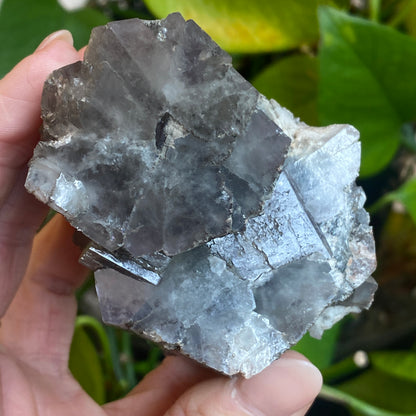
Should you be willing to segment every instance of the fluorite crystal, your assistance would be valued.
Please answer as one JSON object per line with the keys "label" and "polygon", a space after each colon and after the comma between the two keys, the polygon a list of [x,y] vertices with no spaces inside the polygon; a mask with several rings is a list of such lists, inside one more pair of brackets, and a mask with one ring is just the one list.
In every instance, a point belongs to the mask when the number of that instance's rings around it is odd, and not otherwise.
{"label": "fluorite crystal", "polygon": [[274,101],[268,101],[233,69],[230,56],[219,48],[193,21],[185,21],[178,13],[159,21],[125,20],[94,29],[83,61],[57,70],[46,81],[42,99],[43,136],[35,150],[26,182],[27,190],[59,212],[91,240],[80,261],[96,271],[96,285],[104,321],[135,332],[224,373],[251,376],[259,372],[308,332],[317,337],[349,312],[357,312],[370,305],[376,284],[370,276],[375,267],[374,243],[367,213],[363,209],[365,194],[355,184],[360,162],[359,134],[352,126],[340,125],[318,128],[306,126]]}

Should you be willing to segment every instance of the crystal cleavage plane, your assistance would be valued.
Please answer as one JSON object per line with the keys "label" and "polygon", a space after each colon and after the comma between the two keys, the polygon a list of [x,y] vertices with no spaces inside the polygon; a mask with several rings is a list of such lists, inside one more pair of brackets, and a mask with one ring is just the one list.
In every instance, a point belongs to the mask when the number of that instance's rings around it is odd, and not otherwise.
{"label": "crystal cleavage plane", "polygon": [[31,160],[25,187],[39,199],[65,216],[71,224],[91,240],[79,260],[95,271],[96,286],[104,322],[127,329],[228,375],[239,374],[249,377],[258,373],[309,332],[317,337],[348,313],[357,312],[370,306],[377,283],[370,277],[376,265],[374,241],[367,213],[363,209],[365,194],[355,183],[360,163],[359,133],[350,125],[334,125],[322,128],[308,127],[273,100],[269,101],[234,70],[230,58],[198,25],[175,12],[163,20],[149,21],[134,19],[111,23],[93,30],[84,60],[54,71],[45,83],[42,99],[42,137]]}

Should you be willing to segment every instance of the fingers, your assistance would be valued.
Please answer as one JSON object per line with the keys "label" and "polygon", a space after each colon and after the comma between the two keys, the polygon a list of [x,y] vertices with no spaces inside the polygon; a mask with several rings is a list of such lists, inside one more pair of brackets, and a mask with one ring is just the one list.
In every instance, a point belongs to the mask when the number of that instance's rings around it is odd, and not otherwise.
{"label": "fingers", "polygon": [[[0,318],[4,315],[20,283],[26,269],[32,245],[33,237],[40,223],[41,219],[46,214],[46,207],[36,200],[24,190],[24,184],[26,172],[22,171],[16,181],[15,186],[7,200],[0,209]],[[22,212],[17,208],[21,205],[28,208],[27,212]]]}
{"label": "fingers", "polygon": [[0,342],[22,360],[32,363],[44,372],[64,371],[67,367],[67,363],[76,312],[76,305],[74,292],[84,279],[87,273],[86,269],[77,262],[80,251],[72,242],[73,230],[60,215],[56,215],[36,237],[30,262],[24,279],[12,303],[3,320],[0,330]]}
{"label": "fingers", "polygon": [[108,415],[115,416],[121,414],[155,416],[215,416],[219,415],[230,416],[303,416],[319,392],[322,384],[322,378],[317,368],[301,355],[290,350],[260,374],[248,379],[221,376],[216,373],[182,357],[168,357],[158,369],[148,375],[126,398],[107,404],[104,408]]}
{"label": "fingers", "polygon": [[87,47],[88,46],[85,46],[81,48],[78,53],[79,53],[80,59],[84,59],[84,55],[86,51]]}
{"label": "fingers", "polygon": [[186,416],[197,415],[212,416],[216,415],[237,416],[300,416],[305,412],[320,391],[322,380],[320,373],[314,366],[299,354],[292,352],[288,352],[261,373],[249,379],[220,377],[197,384],[181,396],[165,414],[165,416],[174,416],[179,415]]}
{"label": "fingers", "polygon": [[0,317],[4,314],[20,282],[26,267],[33,237],[46,210],[33,197],[28,195],[23,186],[26,172],[26,164],[32,154],[34,146],[38,139],[38,132],[40,124],[40,98],[44,81],[50,72],[57,68],[75,61],[79,59],[77,51],[72,47],[72,38],[68,32],[64,31],[47,38],[33,54],[22,61],[7,75],[0,82]]}
{"label": "fingers", "polygon": [[145,416],[162,416],[176,401],[183,393],[194,385],[204,380],[214,377],[218,377],[218,373],[199,365],[195,362],[180,356],[167,356],[159,367],[147,375],[144,380],[123,399],[108,404],[104,407],[109,416],[118,416],[122,414],[127,414],[131,416],[147,414]]}
{"label": "fingers", "polygon": [[38,139],[38,131],[40,124],[40,103],[43,84],[48,75],[55,69],[78,60],[79,55],[72,45],[72,37],[68,31],[60,31],[45,39],[34,53],[22,61],[8,74],[0,82],[0,196],[0,204],[7,195],[18,169],[25,165],[32,154],[34,146]]}

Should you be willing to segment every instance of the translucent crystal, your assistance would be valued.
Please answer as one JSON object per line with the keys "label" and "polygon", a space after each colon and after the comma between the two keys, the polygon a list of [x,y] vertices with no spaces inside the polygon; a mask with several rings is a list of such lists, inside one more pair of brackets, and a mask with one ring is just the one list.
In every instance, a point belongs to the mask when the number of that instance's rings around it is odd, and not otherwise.
{"label": "translucent crystal", "polygon": [[355,183],[360,163],[359,133],[347,124],[316,128],[305,125],[274,101],[268,101],[232,68],[230,56],[219,48],[193,21],[186,21],[177,13],[159,21],[128,20],[94,28],[84,61],[56,70],[46,82],[42,99],[43,137],[35,150],[26,182],[27,189],[53,208],[65,215],[71,224],[91,239],[80,260],[96,271],[96,285],[104,322],[131,330],[172,350],[178,351],[225,374],[243,374],[246,378],[258,373],[309,331],[316,337],[348,313],[369,307],[376,285],[370,276],[375,267],[375,248],[368,215],[363,208],[365,194]]}

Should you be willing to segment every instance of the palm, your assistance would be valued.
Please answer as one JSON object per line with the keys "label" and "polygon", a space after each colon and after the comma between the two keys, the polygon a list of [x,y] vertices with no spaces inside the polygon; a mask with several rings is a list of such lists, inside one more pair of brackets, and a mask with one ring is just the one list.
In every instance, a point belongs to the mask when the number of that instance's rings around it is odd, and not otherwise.
{"label": "palm", "polygon": [[124,399],[100,407],[85,393],[69,372],[68,359],[76,312],[75,290],[81,285],[87,272],[77,261],[80,252],[72,243],[72,228],[58,215],[33,238],[47,209],[25,192],[23,185],[28,161],[38,138],[40,97],[44,79],[53,69],[79,60],[81,55],[68,43],[69,33],[59,35],[23,61],[0,82],[0,315],[2,319],[0,330],[0,413],[5,416],[94,415],[143,415],[149,416],[174,415],[239,415],[256,414],[303,415],[319,390],[321,381],[319,373],[302,356],[291,352],[259,375],[247,381],[237,378],[226,378],[180,357],[168,357],[158,369],[151,373]]}
{"label": "palm", "polygon": [[61,216],[56,216],[36,237],[25,277],[2,322],[0,333],[0,340],[3,347],[0,353],[1,396],[0,401],[4,415],[92,415],[114,415],[122,413],[130,415],[145,409],[148,415],[163,415],[173,403],[191,387],[199,385],[204,381],[214,377],[214,373],[182,358],[176,357],[168,357],[159,368],[151,374],[124,399],[101,408],[85,393],[70,373],[68,367],[69,350],[73,331],[76,308],[74,290],[82,283],[87,271],[76,262],[80,251],[72,244],[71,237],[73,230]]}
{"label": "palm", "polygon": [[[14,322],[10,317],[20,301],[16,301],[11,308],[11,314],[7,314],[2,330],[2,343],[6,346],[0,355],[1,392],[0,399],[2,414],[9,416],[20,415],[30,416],[47,415],[86,415],[93,416],[126,414],[130,415],[141,414],[146,408],[146,415],[162,415],[172,406],[179,396],[186,396],[186,391],[192,386],[198,386],[205,380],[214,377],[213,373],[179,357],[170,357],[155,371],[150,375],[128,396],[124,399],[110,404],[102,408],[93,401],[82,389],[70,373],[67,365],[68,353],[67,342],[61,342],[59,351],[57,346],[51,346],[44,342],[39,342],[35,345],[27,345],[24,339],[19,344],[18,340],[19,334],[12,330]],[[20,346],[12,345],[17,349],[8,348],[6,344],[14,344],[13,337]],[[58,333],[54,331],[47,338],[56,337]],[[32,330],[43,330],[39,327]],[[16,299],[21,298],[19,293]]]}
{"label": "palm", "polygon": [[79,414],[96,416],[106,414],[103,410],[92,401],[69,374],[67,370],[63,370],[60,375],[57,370],[55,374],[45,374],[43,369],[41,374],[38,367],[29,364],[21,362],[11,355],[9,356],[2,355],[0,362],[0,370],[2,373],[2,385],[6,386],[0,399],[4,415],[24,415],[28,416],[43,415],[62,415],[62,416]]}

